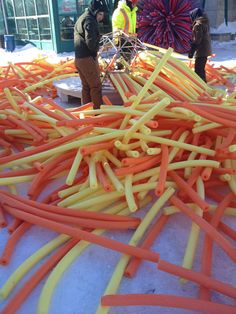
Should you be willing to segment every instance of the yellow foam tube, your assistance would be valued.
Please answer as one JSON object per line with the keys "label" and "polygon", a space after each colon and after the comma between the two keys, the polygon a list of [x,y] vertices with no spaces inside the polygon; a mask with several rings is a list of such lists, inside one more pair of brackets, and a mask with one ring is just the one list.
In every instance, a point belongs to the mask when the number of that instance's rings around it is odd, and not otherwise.
{"label": "yellow foam tube", "polygon": [[123,166],[122,165],[120,161],[120,160],[115,157],[116,155],[117,154],[113,154],[106,150],[104,150],[104,156],[109,160],[117,167],[119,168]]}
{"label": "yellow foam tube", "polygon": [[152,131],[151,135],[154,136],[160,136],[158,137],[164,136],[162,137],[169,135],[173,134],[172,133],[172,131],[170,130],[164,130],[162,131]]}
{"label": "yellow foam tube", "polygon": [[124,73],[121,74],[117,72],[116,74],[115,72],[115,77],[118,77],[119,81],[120,82],[122,87],[124,87],[122,89],[125,93],[129,91],[128,87],[122,78],[123,74]]}
{"label": "yellow foam tube", "polygon": [[140,155],[139,151],[133,150],[129,150],[125,152],[128,157],[134,158],[138,158]]}
{"label": "yellow foam tube", "polygon": [[19,113],[20,111],[20,109],[17,103],[11,93],[9,89],[10,88],[4,88],[4,90],[3,90],[10,104],[16,113]]}
{"label": "yellow foam tube", "polygon": [[89,159],[88,163],[89,167],[89,183],[90,187],[92,190],[96,190],[98,188],[98,184],[96,172],[96,166],[95,161],[93,156],[92,155]]}
{"label": "yellow foam tube", "polygon": [[140,118],[137,121],[132,127],[128,129],[128,131],[124,134],[123,143],[126,144],[127,144],[137,130],[151,119],[156,115],[170,104],[170,100],[168,98],[164,98],[164,99],[157,103],[148,111]]}
{"label": "yellow foam tube", "polygon": [[[197,167],[199,166],[204,167],[208,167],[219,168],[220,164],[221,163],[214,160],[188,160],[186,161],[175,162],[168,165],[168,171],[170,171],[180,169],[187,167]],[[133,178],[133,182],[134,182],[156,175],[160,176],[159,175],[160,167],[156,167],[145,171],[141,173],[135,174]]]}
{"label": "yellow foam tube", "polygon": [[156,155],[161,153],[161,148],[148,148],[147,151],[147,155]]}
{"label": "yellow foam tube", "polygon": [[138,208],[135,201],[132,186],[132,179],[133,175],[132,174],[125,176],[125,195],[126,199],[129,209],[131,212],[135,212]]}
{"label": "yellow foam tube", "polygon": [[136,133],[131,136],[136,139],[148,141],[161,144],[165,144],[169,146],[178,147],[178,148],[190,151],[194,151],[199,153],[204,154],[211,156],[215,156],[215,151],[213,150],[191,144],[183,143],[169,139],[164,138],[156,136],[147,135],[139,134],[141,133]]}
{"label": "yellow foam tube", "polygon": [[[174,159],[179,150],[179,148],[177,147],[173,147],[169,155],[169,164]],[[178,141],[183,143],[188,135],[189,133],[188,131],[184,131],[180,136],[178,140]],[[148,183],[156,182],[158,180],[159,176],[159,170],[158,173],[153,175],[152,176],[148,181]],[[146,195],[149,192],[147,191],[143,191],[139,193],[138,196],[139,199],[143,199]]]}
{"label": "yellow foam tube", "polygon": [[[197,245],[199,240],[200,228],[196,223],[192,223],[190,232],[183,260],[182,265],[183,267],[191,270],[194,262],[194,258],[196,254]],[[204,184],[202,178],[199,176],[196,183],[197,187],[197,191],[199,195],[202,199],[205,199],[205,193]],[[198,206],[195,206],[195,213],[198,215],[202,217],[203,213],[202,209]],[[180,280],[181,283],[186,283],[187,281],[186,279],[182,278]]]}
{"label": "yellow foam tube", "polygon": [[114,187],[117,191],[118,192],[123,194],[124,192],[124,187],[123,185],[114,173],[110,166],[105,157],[102,160],[103,167],[107,175],[112,183]]}
{"label": "yellow foam tube", "polygon": [[[37,310],[37,314],[45,314],[49,313],[49,308],[52,296],[54,292],[55,288],[61,277],[65,271],[71,264],[91,243],[81,240],[75,247],[71,249],[57,265],[53,270],[49,276],[43,288],[40,296],[38,305]],[[110,214],[127,215],[131,213],[126,210],[126,203],[124,209],[124,202],[121,206],[117,206],[115,210],[113,209],[105,211]],[[96,230],[91,233],[98,235],[102,235],[106,230]]]}
{"label": "yellow foam tube", "polygon": [[[168,160],[170,164],[172,161],[173,160],[180,149],[179,147],[173,147],[170,152],[169,154],[169,158]],[[190,133],[189,131],[184,131],[180,136],[178,140],[179,143],[184,143],[186,139]]]}
{"label": "yellow foam tube", "polygon": [[66,235],[60,235],[45,245],[28,258],[16,269],[8,279],[0,290],[0,298],[5,300],[18,283],[24,276],[26,274],[40,261],[46,256],[52,252],[55,249],[67,241],[70,237]]}
{"label": "yellow foam tube", "polygon": [[[146,134],[146,135],[151,134],[151,129],[146,126],[147,125],[142,125],[139,129],[141,133]],[[129,122],[129,123],[133,125],[137,123],[138,120],[134,119],[130,119]]]}
{"label": "yellow foam tube", "polygon": [[[171,55],[173,51],[173,49],[171,48],[169,48],[166,53],[160,61],[143,87],[132,104],[131,103],[131,108],[136,108],[136,107],[146,95],[150,87],[156,79],[163,67],[167,62]],[[128,115],[126,115],[120,127],[121,129],[125,129],[130,118],[130,116]]]}
{"label": "yellow foam tube", "polygon": [[[133,79],[132,76],[127,74],[128,73],[123,73],[122,76],[126,77],[126,78],[132,85],[136,90],[139,94],[140,90],[141,92],[142,86]],[[148,91],[147,93],[149,94]]]}
{"label": "yellow foam tube", "polygon": [[141,148],[145,153],[149,148],[149,147],[145,141],[141,140],[140,143]]}
{"label": "yellow foam tube", "polygon": [[130,144],[123,144],[120,140],[116,140],[114,143],[114,146],[120,150],[127,151],[127,150],[131,150],[135,148],[140,147],[140,142],[138,142]]}
{"label": "yellow foam tube", "polygon": [[46,151],[29,156],[9,162],[4,165],[9,167],[10,166],[19,165],[19,164],[32,162],[36,160],[41,160],[42,158],[46,158],[52,156],[57,153],[65,153],[66,151],[86,145],[92,144],[111,139],[122,136],[123,135],[125,131],[123,130],[116,130],[118,131],[108,134],[106,134],[92,137],[84,138],[80,140],[76,140],[72,142],[64,144],[58,147],[53,148]]}
{"label": "yellow foam tube", "polygon": [[105,203],[110,200],[112,199],[115,201],[116,201],[124,196],[124,192],[114,191],[111,192],[106,194],[102,193],[102,195],[95,197],[90,198],[90,199],[78,202],[75,204],[68,207],[73,208],[89,208],[90,211],[90,207],[99,205],[101,203]]}
{"label": "yellow foam tube", "polygon": [[71,74],[66,74],[60,75],[56,77],[53,77],[49,79],[44,79],[44,80],[37,83],[29,86],[24,89],[23,92],[26,93],[27,93],[43,86],[44,85],[48,84],[54,81],[69,77],[73,76],[77,76],[73,73],[73,75]]}
{"label": "yellow foam tube", "polygon": [[122,88],[115,77],[115,75],[111,73],[110,74],[110,78],[113,83],[115,86],[117,90],[123,101],[123,102],[127,102],[128,99],[127,98],[125,95],[125,94]]}
{"label": "yellow foam tube", "polygon": [[29,182],[33,181],[34,175],[26,175],[24,176],[19,176],[4,178],[0,178],[0,186],[6,186],[14,184]]}
{"label": "yellow foam tube", "polygon": [[75,185],[65,189],[58,192],[58,196],[61,198],[64,198],[73,194],[79,191],[80,184],[77,184]]}
{"label": "yellow foam tube", "polygon": [[[175,191],[173,188],[168,188],[162,195],[153,205],[147,213],[133,234],[130,241],[129,240],[129,245],[136,246],[140,241],[146,231],[162,207],[169,199],[173,195]],[[130,257],[129,255],[122,255],[115,269],[106,289],[105,290],[104,295],[115,294],[118,289],[124,273],[126,267],[129,261]],[[105,314],[109,312],[109,307],[106,307],[99,305],[98,310],[97,308],[96,314]]]}
{"label": "yellow foam tube", "polygon": [[192,129],[193,134],[199,133],[209,130],[222,126],[220,124],[212,122],[213,123],[206,123],[199,125],[194,126]]}
{"label": "yellow foam tube", "polygon": [[[184,177],[185,179],[189,178],[192,172],[192,168],[190,167],[186,167],[184,170]],[[194,160],[196,158],[197,154],[196,152],[191,152],[189,155],[187,160]]]}
{"label": "yellow foam tube", "polygon": [[67,207],[73,204],[86,198],[92,196],[90,195],[97,192],[97,191],[101,192],[103,190],[100,188],[96,190],[91,190],[91,188],[89,187],[86,188],[78,191],[78,190],[74,193],[70,195],[58,203],[58,205],[63,207]]}
{"label": "yellow foam tube", "polygon": [[81,154],[80,149],[78,149],[78,150],[75,157],[72,165],[69,172],[67,177],[66,180],[66,184],[70,186],[71,185],[73,184],[78,170],[83,157]]}
{"label": "yellow foam tube", "polygon": [[[172,101],[174,101],[174,99],[161,89],[157,86],[153,84],[149,87],[149,90],[153,92],[154,93],[150,95],[151,96],[148,96],[149,99],[154,99],[158,95],[159,97],[159,94],[161,98],[167,97]],[[134,79],[138,82],[144,85],[145,85],[145,84],[147,80],[147,79],[144,78],[140,76],[135,76]],[[151,98],[152,95],[154,96]],[[150,73],[151,75],[151,72]],[[156,93],[158,94],[155,94]]]}
{"label": "yellow foam tube", "polygon": [[[180,210],[175,206],[168,206],[163,209],[163,213],[166,215],[170,215],[178,213],[180,213]],[[232,216],[235,217],[236,215],[236,209],[233,207],[227,207],[224,212],[224,215],[228,216]],[[192,209],[192,210],[196,211],[196,207],[197,207],[195,203],[187,203],[186,205]],[[217,205],[209,205],[209,210],[210,212],[214,212],[217,207]]]}
{"label": "yellow foam tube", "polygon": [[[137,185],[134,185],[132,189],[133,191],[133,193],[137,193],[145,191],[146,192],[148,192],[155,189],[157,184],[156,182],[150,182],[141,184]],[[166,181],[166,183],[165,187],[171,187],[176,188],[176,184],[172,181]]]}
{"label": "yellow foam tube", "polygon": [[236,150],[236,144],[232,144],[234,145],[230,145],[228,148],[229,152],[234,153]]}
{"label": "yellow foam tube", "polygon": [[[231,190],[235,195],[236,193],[236,175],[231,175],[231,177],[229,181],[228,180],[228,184]],[[236,164],[234,160],[233,160],[228,159],[223,162],[223,163],[226,169],[227,168],[234,168],[234,169],[236,168]]]}

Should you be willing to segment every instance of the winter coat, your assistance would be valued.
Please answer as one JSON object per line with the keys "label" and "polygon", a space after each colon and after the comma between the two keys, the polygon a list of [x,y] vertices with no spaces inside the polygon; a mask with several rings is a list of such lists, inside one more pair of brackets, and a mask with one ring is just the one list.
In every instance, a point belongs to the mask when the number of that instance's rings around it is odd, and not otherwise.
{"label": "winter coat", "polygon": [[199,17],[193,22],[192,29],[193,36],[192,37],[191,53],[197,52],[196,53],[195,57],[206,57],[211,55],[212,53],[211,45],[211,41],[209,29],[209,22],[207,17],[206,16],[203,16]]}
{"label": "winter coat", "polygon": [[[112,26],[113,32],[118,30],[122,30],[123,32],[131,34],[135,34],[136,32],[137,11],[138,9],[139,8],[135,7],[131,10],[129,6],[127,5],[125,0],[121,0],[120,2],[119,0],[118,6],[113,13],[112,18]],[[126,25],[126,21],[124,15],[127,15],[128,25]]]}
{"label": "winter coat", "polygon": [[93,12],[89,9],[87,9],[78,19],[75,25],[74,30],[74,40],[75,54],[75,58],[82,58],[91,57],[96,58],[99,47],[100,36],[98,23],[96,19],[96,12]]}

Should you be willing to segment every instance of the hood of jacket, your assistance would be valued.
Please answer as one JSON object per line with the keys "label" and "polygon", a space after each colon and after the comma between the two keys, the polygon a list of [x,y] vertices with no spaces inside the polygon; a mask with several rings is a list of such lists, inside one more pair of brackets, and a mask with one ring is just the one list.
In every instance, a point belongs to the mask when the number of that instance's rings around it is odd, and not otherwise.
{"label": "hood of jacket", "polygon": [[194,26],[199,25],[201,25],[204,30],[208,30],[209,28],[209,21],[207,17],[207,16],[204,15],[200,17],[195,19],[194,23],[193,24],[193,29],[194,27]]}
{"label": "hood of jacket", "polygon": [[196,8],[189,12],[192,22],[193,22],[198,18],[204,15],[203,14],[203,13],[201,9],[200,8]]}
{"label": "hood of jacket", "polygon": [[104,6],[103,2],[100,0],[92,0],[88,8],[89,13],[94,16],[96,16],[98,12],[107,12],[107,10],[106,6]]}

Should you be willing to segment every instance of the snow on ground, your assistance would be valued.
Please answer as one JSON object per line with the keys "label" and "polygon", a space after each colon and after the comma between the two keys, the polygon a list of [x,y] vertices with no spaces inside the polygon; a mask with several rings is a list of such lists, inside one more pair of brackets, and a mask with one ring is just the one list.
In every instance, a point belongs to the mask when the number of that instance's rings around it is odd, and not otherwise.
{"label": "snow on ground", "polygon": [[220,25],[216,28],[214,28],[212,27],[210,31],[211,31],[212,34],[223,34],[228,33],[235,34],[236,32],[236,21],[232,21],[234,22],[229,22],[228,21],[227,26],[225,22]]}
{"label": "snow on ground", "polygon": [[[98,246],[92,245],[78,258],[71,265],[64,273],[55,290],[50,308],[49,314],[95,314],[97,306],[115,267],[119,259],[120,254],[111,251]],[[190,297],[196,297],[198,293],[198,286],[190,282],[184,285],[179,284],[179,278],[158,271],[154,263],[144,262],[141,266],[140,270],[134,279],[123,279],[119,291],[121,293],[164,293]],[[160,252],[162,259],[181,265],[181,263],[190,227],[189,221],[181,215],[173,215],[158,239],[153,246],[151,250]],[[11,263],[6,267],[0,266],[0,288],[20,264],[35,251],[55,237],[55,233],[39,227],[32,227],[22,238],[14,251]],[[58,58],[73,57],[73,53],[57,55],[53,52],[41,51],[34,47],[28,45],[11,53],[0,50],[0,63],[23,61],[29,61],[39,57],[49,56],[49,60],[57,62]],[[235,285],[236,271],[235,266],[218,246],[214,246],[214,253],[217,258],[217,263],[213,268],[214,276],[228,283]],[[235,53],[236,41],[226,43],[213,43],[213,50],[216,55],[214,63],[230,66],[236,66],[236,57]],[[113,308],[109,313],[114,314],[152,314],[156,313],[167,314],[192,314],[197,312],[153,307],[129,307],[125,308]],[[35,314],[40,293],[46,279],[44,279],[26,300],[17,314]],[[110,232],[105,235],[126,243],[130,240],[131,233],[127,232]],[[212,300],[222,303],[236,304],[232,299],[226,298],[215,292]],[[0,233],[0,256],[3,250],[7,237],[7,232],[4,228]],[[200,264],[201,244],[197,251],[197,255],[194,265],[194,270],[199,270]],[[25,186],[23,184],[18,190],[19,194],[25,195]],[[0,301],[0,311],[4,306],[6,301]],[[229,223],[235,226],[235,219],[231,218]],[[202,243],[203,235],[201,235],[200,244]]]}
{"label": "snow on ground", "polygon": [[[20,60],[22,62],[31,61],[37,58],[47,57],[48,62],[55,63],[62,59],[74,58],[74,52],[72,52],[57,54],[52,51],[40,50],[36,47],[30,44],[25,45],[27,46],[21,47],[17,47],[15,51],[11,52],[7,52],[3,49],[0,48],[0,66],[6,65],[9,62],[16,62]],[[232,40],[227,42],[220,42],[212,41],[213,54],[217,55],[213,60],[216,64],[220,63],[230,67],[236,66],[236,40]]]}

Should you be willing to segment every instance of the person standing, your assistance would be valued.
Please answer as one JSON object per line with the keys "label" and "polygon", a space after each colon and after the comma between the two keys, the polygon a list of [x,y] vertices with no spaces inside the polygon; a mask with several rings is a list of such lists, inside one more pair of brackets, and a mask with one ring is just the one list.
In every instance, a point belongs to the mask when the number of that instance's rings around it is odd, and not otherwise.
{"label": "person standing", "polygon": [[114,37],[117,36],[117,46],[121,48],[120,53],[123,58],[127,61],[130,61],[132,54],[131,44],[125,39],[121,37],[119,37],[119,31],[121,31],[128,35],[128,36],[132,36],[136,35],[137,15],[137,13],[138,7],[136,6],[137,0],[120,0],[118,4],[118,6],[114,11],[112,17],[112,30],[114,34]]}
{"label": "person standing", "polygon": [[209,26],[209,21],[206,14],[204,14],[200,8],[196,8],[190,12],[190,16],[192,21],[192,39],[191,48],[188,54],[188,58],[192,59],[195,53],[195,71],[201,79],[206,82],[206,78],[205,67],[207,61],[207,57],[211,55],[212,53],[210,33]]}
{"label": "person standing", "polygon": [[114,11],[112,17],[112,26],[113,32],[118,31],[120,30],[129,35],[133,35],[136,34],[137,14],[138,7],[136,6],[137,0],[120,0],[118,4],[118,6]]}
{"label": "person standing", "polygon": [[92,101],[94,105],[93,109],[99,109],[102,103],[102,86],[100,76],[100,71],[97,56],[99,48],[100,35],[98,23],[102,21],[106,12],[106,8],[101,1],[97,0],[92,0],[90,5],[86,11],[79,17],[75,25],[74,30],[75,63],[75,65],[79,73],[82,85],[82,97],[83,105]]}

